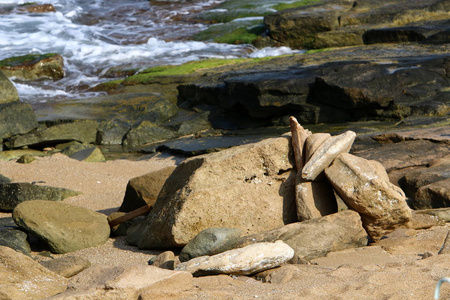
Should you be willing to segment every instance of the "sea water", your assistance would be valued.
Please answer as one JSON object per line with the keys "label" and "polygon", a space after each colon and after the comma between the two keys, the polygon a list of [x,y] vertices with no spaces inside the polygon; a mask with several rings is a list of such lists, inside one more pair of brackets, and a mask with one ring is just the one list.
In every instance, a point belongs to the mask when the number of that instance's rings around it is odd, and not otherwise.
{"label": "sea water", "polygon": [[54,81],[24,82],[12,79],[19,93],[20,101],[35,103],[95,96],[99,93],[88,92],[90,88],[104,81],[112,79],[104,77],[112,68],[141,69],[164,64],[179,64],[190,61],[208,58],[232,58],[274,56],[293,52],[287,47],[258,49],[248,45],[232,45],[191,41],[187,37],[207,28],[207,25],[186,21],[190,15],[219,3],[219,0],[199,0],[164,2],[142,0],[32,0],[38,4],[52,4],[57,12],[37,13],[26,13],[17,6],[28,1],[20,0],[0,0],[0,8],[14,8],[0,14],[0,59],[29,54],[59,53],[63,57],[65,66],[65,76],[62,80]]}

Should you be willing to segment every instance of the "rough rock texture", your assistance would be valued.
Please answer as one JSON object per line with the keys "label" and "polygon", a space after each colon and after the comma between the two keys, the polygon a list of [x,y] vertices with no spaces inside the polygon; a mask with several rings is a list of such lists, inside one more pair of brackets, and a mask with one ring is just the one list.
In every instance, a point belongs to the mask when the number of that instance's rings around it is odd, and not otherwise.
{"label": "rough rock texture", "polygon": [[299,220],[302,221],[313,219],[338,212],[338,207],[335,195],[332,187],[328,181],[318,181],[316,182],[302,181],[296,185],[296,197],[297,215]]}
{"label": "rough rock texture", "polygon": [[19,300],[43,299],[65,291],[67,286],[67,279],[47,269],[29,257],[22,254],[8,247],[0,246],[0,298],[4,299]]}
{"label": "rough rock texture", "polygon": [[85,208],[64,203],[40,200],[23,202],[16,207],[13,212],[13,218],[16,224],[27,231],[32,233],[41,239],[47,242],[52,252],[57,253],[65,253],[75,251],[80,249],[102,245],[108,240],[110,233],[110,228],[104,215]]}
{"label": "rough rock texture", "polygon": [[146,144],[171,139],[176,137],[177,133],[173,131],[160,126],[152,122],[148,121],[142,121],[139,125],[133,128],[128,132],[123,141],[123,145],[128,148],[132,148]]}
{"label": "rough rock texture", "polygon": [[264,270],[276,267],[289,260],[294,256],[294,250],[282,241],[277,241],[274,243],[257,243],[237,249],[231,250],[212,256],[205,256],[194,258],[187,262],[182,263],[177,266],[175,270],[189,271],[195,276],[214,274],[250,275]]}
{"label": "rough rock texture", "polygon": [[305,162],[308,162],[314,153],[321,145],[323,143],[332,136],[328,133],[314,133],[310,135],[309,135],[305,142],[304,148],[304,152]]}
{"label": "rough rock texture", "polygon": [[74,196],[79,195],[79,192],[73,191],[68,189],[55,187],[43,186],[38,185],[30,183],[0,183],[0,210],[8,211],[12,211],[18,204],[24,202],[24,201],[37,200],[62,201],[66,198]]}
{"label": "rough rock texture", "polygon": [[60,299],[68,300],[83,299],[103,299],[107,300],[128,299],[142,299],[140,295],[150,292],[156,293],[169,290],[175,293],[192,288],[193,282],[193,276],[188,272],[177,272],[163,269],[151,266],[136,266],[112,267],[94,266],[75,276],[69,282],[68,289],[65,293],[49,298],[53,300]]}
{"label": "rough rock texture", "polygon": [[7,77],[14,77],[24,81],[29,81],[49,79],[56,80],[62,79],[64,76],[64,64],[62,56],[58,54],[47,54],[43,55],[28,55],[6,59],[0,61],[0,68]]}
{"label": "rough rock texture", "polygon": [[15,250],[20,252],[25,255],[30,256],[31,252],[30,246],[27,240],[28,236],[25,232],[22,231],[17,228],[6,226],[0,226],[0,245],[3,246],[9,247]]}
{"label": "rough rock texture", "polygon": [[0,71],[0,104],[2,104],[17,101],[19,100],[19,98],[17,90],[10,80],[6,77],[2,71]]}
{"label": "rough rock texture", "polygon": [[37,119],[30,104],[17,101],[7,103],[3,104],[0,104],[0,139],[10,138],[15,135],[21,134],[25,134],[38,127]]}
{"label": "rough rock texture", "polygon": [[401,189],[389,182],[386,172],[380,172],[380,168],[374,166],[365,159],[346,153],[342,153],[334,160],[332,165],[324,172],[336,191],[339,195],[349,207],[359,212],[365,228],[369,234],[374,240],[378,240],[385,234],[393,230],[411,219],[411,211],[406,202],[406,197]]}
{"label": "rough rock texture", "polygon": [[242,238],[238,246],[243,246],[258,242],[273,242],[277,240],[282,240],[294,249],[296,255],[307,260],[324,256],[328,253],[345,249],[366,246],[368,240],[366,232],[362,226],[361,220],[359,214],[354,211],[348,210],[312,220],[289,224],[282,227],[259,234],[247,236]]}
{"label": "rough rock texture", "polygon": [[71,256],[59,258],[40,262],[43,266],[52,271],[64,277],[68,278],[72,277],[86,269],[90,267],[91,265],[90,261],[81,257]]}
{"label": "rough rock texture", "polygon": [[210,228],[202,231],[189,242],[182,250],[179,256],[180,261],[184,262],[196,257],[208,255],[209,256],[217,254],[234,248],[238,242],[241,235],[241,230],[230,228]]}
{"label": "rough rock texture", "polygon": [[241,229],[244,234],[252,234],[278,227],[297,220],[294,204],[294,174],[289,171],[292,167],[290,149],[290,139],[286,136],[276,138],[266,139],[258,143],[245,145],[232,148],[219,152],[201,156],[185,161],[179,165],[165,183],[151,212],[144,222],[128,231],[127,241],[141,248],[165,248],[175,246],[184,246],[202,230],[213,227],[225,227]]}
{"label": "rough rock texture", "polygon": [[162,187],[167,179],[173,172],[176,166],[171,166],[163,169],[146,174],[132,179],[128,182],[125,193],[123,201],[118,211],[125,212],[129,212],[143,206],[147,204],[152,205],[155,203],[158,196]]}

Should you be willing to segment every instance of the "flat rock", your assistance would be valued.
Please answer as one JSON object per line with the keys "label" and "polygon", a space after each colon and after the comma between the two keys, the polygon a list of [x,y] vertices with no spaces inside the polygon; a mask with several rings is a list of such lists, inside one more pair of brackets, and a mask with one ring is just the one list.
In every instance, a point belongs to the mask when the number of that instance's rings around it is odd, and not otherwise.
{"label": "flat rock", "polygon": [[72,277],[86,269],[90,267],[91,265],[90,261],[81,257],[71,256],[57,258],[50,260],[40,262],[43,266],[52,271],[64,277],[68,278]]}
{"label": "flat rock", "polygon": [[126,135],[123,141],[123,146],[130,149],[150,143],[154,143],[171,139],[177,137],[177,133],[171,130],[161,126],[153,122],[148,121],[144,120],[130,130]]}
{"label": "flat rock", "polygon": [[98,246],[104,244],[110,236],[110,229],[105,215],[90,210],[85,208],[64,203],[40,200],[22,202],[13,210],[13,218],[16,224],[28,232],[32,233],[41,239],[47,242],[52,252],[57,253],[66,253],[90,247]]}
{"label": "flat rock", "polygon": [[6,211],[12,211],[18,204],[26,201],[39,200],[57,201],[61,201],[69,197],[79,195],[79,192],[73,191],[68,189],[55,187],[45,186],[38,185],[30,183],[0,183],[0,209]]}
{"label": "flat rock", "polygon": [[276,267],[294,257],[294,250],[282,241],[277,241],[274,243],[257,243],[241,248],[226,251],[217,255],[197,257],[187,262],[182,263],[177,266],[176,270],[190,271],[195,276],[213,274],[221,274],[250,275],[268,269]]}
{"label": "flat rock", "polygon": [[342,153],[334,160],[332,165],[324,172],[336,191],[349,207],[360,213],[364,227],[372,238],[376,240],[380,238],[385,234],[406,223],[411,219],[411,211],[406,202],[406,198],[402,190],[388,181],[387,175],[385,171],[373,166],[365,159],[346,153]]}
{"label": "flat rock", "polygon": [[197,235],[183,248],[179,256],[181,262],[187,261],[196,257],[208,255],[209,256],[217,254],[234,248],[238,242],[242,232],[238,229],[228,228],[210,228],[204,230]]}
{"label": "flat rock", "polygon": [[0,246],[0,272],[3,276],[0,276],[0,287],[1,285],[0,296],[3,299],[24,300],[43,299],[66,291],[68,281],[67,279],[49,270],[29,257],[18,252],[8,247]]}
{"label": "flat rock", "polygon": [[367,233],[362,226],[360,215],[354,211],[348,210],[337,213],[312,220],[294,223],[262,233],[243,237],[238,245],[240,247],[258,242],[273,242],[277,240],[282,240],[294,249],[296,255],[303,259],[310,260],[319,257],[324,257],[327,253],[345,249],[366,246],[368,241]]}
{"label": "flat rock", "polygon": [[297,220],[294,205],[294,186],[295,174],[291,174],[292,164],[292,157],[290,151],[290,140],[288,135],[276,138],[266,139],[258,143],[245,145],[189,159],[179,164],[164,185],[152,210],[144,222],[128,231],[127,241],[143,249],[177,247],[184,246],[201,231],[213,227],[224,227],[240,229],[245,234],[250,234],[272,229]]}

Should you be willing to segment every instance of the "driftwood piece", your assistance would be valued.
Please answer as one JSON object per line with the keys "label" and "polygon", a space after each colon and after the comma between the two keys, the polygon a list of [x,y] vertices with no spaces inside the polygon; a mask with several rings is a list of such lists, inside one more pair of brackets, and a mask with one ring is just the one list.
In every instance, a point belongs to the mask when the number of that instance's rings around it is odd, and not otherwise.
{"label": "driftwood piece", "polygon": [[304,164],[304,157],[303,150],[308,134],[304,128],[300,125],[295,117],[291,116],[290,119],[290,125],[292,136],[292,144],[294,152],[295,161],[297,172],[301,172],[302,169]]}
{"label": "driftwood piece", "polygon": [[127,221],[132,219],[136,217],[144,214],[150,211],[152,207],[152,205],[145,205],[141,207],[126,214],[122,216],[109,221],[109,226],[112,227],[113,227]]}

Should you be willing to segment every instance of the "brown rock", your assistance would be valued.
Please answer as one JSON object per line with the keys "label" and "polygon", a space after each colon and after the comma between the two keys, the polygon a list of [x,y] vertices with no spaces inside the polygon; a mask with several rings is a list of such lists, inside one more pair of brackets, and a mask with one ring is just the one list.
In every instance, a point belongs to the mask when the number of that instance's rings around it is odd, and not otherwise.
{"label": "brown rock", "polygon": [[423,186],[418,190],[416,194],[414,203],[414,207],[423,209],[430,208],[444,208],[450,206],[450,178],[442,180]]}
{"label": "brown rock", "polygon": [[46,261],[40,262],[43,266],[52,271],[64,277],[69,278],[79,273],[87,268],[91,266],[90,261],[81,257],[68,256],[66,257],[58,258]]}
{"label": "brown rock", "polygon": [[314,153],[320,146],[322,144],[328,139],[332,136],[328,133],[315,133],[307,137],[305,144],[305,162],[308,162]]}
{"label": "brown rock", "polygon": [[330,167],[326,169],[325,173],[336,191],[346,203],[350,207],[360,213],[364,227],[372,238],[376,240],[380,239],[383,235],[408,222],[411,218],[411,211],[406,202],[406,197],[402,191],[387,180],[385,172],[380,174],[380,170],[376,168],[365,159],[350,154],[344,153],[338,156]]}
{"label": "brown rock", "polygon": [[58,80],[64,78],[64,62],[61,55],[52,53],[54,54],[34,55],[28,55],[10,58],[2,60],[2,65],[0,68],[7,77],[14,77],[24,81],[28,81],[48,79]]}
{"label": "brown rock", "polygon": [[282,265],[280,267],[264,271],[259,273],[254,276],[255,278],[264,282],[276,284],[281,284],[289,282],[290,280],[296,276],[300,275],[300,271],[296,266],[290,265]]}
{"label": "brown rock", "polygon": [[173,270],[175,266],[174,267],[175,259],[176,259],[175,254],[171,251],[165,251],[156,256],[152,261],[152,266],[159,267],[164,269],[168,269]]}
{"label": "brown rock", "polygon": [[297,215],[299,220],[302,221],[313,219],[338,212],[337,204],[333,189],[328,181],[318,181],[316,182],[304,181],[300,179],[301,182],[296,185],[296,193]]}

